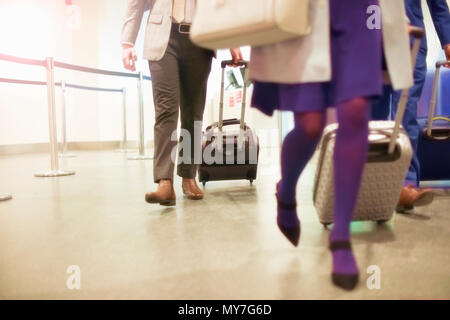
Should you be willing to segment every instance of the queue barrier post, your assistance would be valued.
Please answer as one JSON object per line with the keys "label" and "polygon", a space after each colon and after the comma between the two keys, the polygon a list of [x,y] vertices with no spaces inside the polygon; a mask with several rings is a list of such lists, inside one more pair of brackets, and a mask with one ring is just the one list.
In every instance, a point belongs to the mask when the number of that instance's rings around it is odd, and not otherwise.
{"label": "queue barrier post", "polygon": [[62,146],[61,153],[58,155],[63,158],[72,158],[77,156],[74,154],[68,153],[67,132],[67,125],[66,104],[66,83],[65,81],[61,81],[60,85],[61,89],[61,126],[62,134],[61,132],[62,138]]}
{"label": "queue barrier post", "polygon": [[47,78],[46,82],[26,80],[0,78],[0,82],[14,83],[36,85],[46,85],[48,98],[49,137],[50,143],[51,170],[34,174],[38,177],[52,177],[76,174],[72,171],[64,171],[59,169],[58,152],[58,142],[56,122],[55,86],[62,86],[62,92],[62,152],[61,157],[68,157],[73,155],[67,154],[66,117],[66,89],[70,87],[79,89],[101,91],[118,92],[122,92],[123,118],[123,126],[121,146],[121,151],[128,151],[126,116],[126,89],[95,88],[79,85],[69,84],[65,82],[55,83],[54,74],[55,67],[82,72],[99,74],[111,76],[115,76],[133,78],[137,79],[138,98],[139,106],[138,112],[139,144],[139,155],[136,157],[130,157],[130,159],[139,160],[153,159],[153,157],[145,155],[144,112],[143,87],[143,80],[153,80],[148,76],[143,76],[142,71],[137,74],[121,72],[85,67],[56,61],[52,58],[47,58],[44,60],[28,59],[4,54],[0,54],[0,60],[3,60],[15,63],[42,66],[46,68]]}
{"label": "queue barrier post", "polygon": [[128,149],[127,130],[127,91],[125,87],[123,87],[121,93],[122,91],[122,139],[120,143],[120,149],[116,150],[116,152],[121,152],[126,153],[131,152],[136,150],[132,150]]}
{"label": "queue barrier post", "polygon": [[47,171],[35,173],[35,177],[55,177],[73,175],[76,173],[73,171],[65,171],[59,169],[58,149],[57,134],[56,116],[55,99],[55,92],[54,69],[54,62],[53,58],[49,57],[45,59],[46,65],[47,87],[48,109],[49,131],[50,145],[50,149],[51,169]]}
{"label": "queue barrier post", "polygon": [[138,117],[139,139],[139,155],[135,156],[132,156],[127,159],[132,160],[149,160],[153,159],[153,157],[145,155],[145,142],[144,119],[144,110],[143,87],[142,88],[143,81],[143,75],[140,71],[137,84],[138,100]]}
{"label": "queue barrier post", "polygon": [[122,150],[126,150],[127,148],[127,124],[126,96],[126,90],[125,86],[122,90],[122,137],[121,148]]}

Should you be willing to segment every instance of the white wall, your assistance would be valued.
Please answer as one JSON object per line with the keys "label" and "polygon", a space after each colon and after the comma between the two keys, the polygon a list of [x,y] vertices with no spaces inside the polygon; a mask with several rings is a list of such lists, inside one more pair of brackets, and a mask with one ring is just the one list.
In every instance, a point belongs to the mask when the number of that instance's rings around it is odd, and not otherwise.
{"label": "white wall", "polygon": [[[81,26],[77,31],[66,28],[66,8],[63,0],[0,0],[0,52],[26,57],[42,59],[47,56],[53,56],[57,60],[87,66],[122,71],[121,60],[120,35],[126,0],[74,0],[75,4],[81,7]],[[48,141],[47,104],[45,87],[24,86],[0,83],[0,145],[44,142]],[[121,94],[73,90],[69,89],[67,97],[68,131],[68,141],[100,141],[121,140]],[[59,70],[55,73],[57,82],[62,79],[73,83],[94,86],[119,88],[126,87],[128,92],[128,135],[131,140],[137,140],[137,113],[136,80]],[[0,61],[0,77],[45,81],[45,72],[43,68],[26,66]],[[217,120],[218,96],[220,73],[219,61],[215,59],[208,87],[208,101],[205,116],[205,124]],[[153,106],[150,82],[144,82],[146,135],[147,140],[153,140]],[[278,123],[276,117],[269,118],[256,111],[249,108],[246,120],[254,127],[261,129],[276,130]],[[430,48],[429,63],[433,61],[440,49],[432,26],[428,31]],[[148,75],[148,64],[141,59],[136,66]],[[142,52],[143,33],[141,32],[137,41],[137,49],[140,56]],[[229,58],[229,53],[221,51],[217,59]],[[244,49],[245,57],[249,57],[249,49]],[[426,8],[427,25],[431,24]],[[59,108],[59,89],[57,89],[57,103]],[[227,109],[226,114],[233,115],[233,110]],[[240,113],[236,107],[234,113]]]}
{"label": "white wall", "polygon": [[[27,57],[41,59],[49,55],[63,57],[70,61],[72,53],[72,41],[70,36],[63,32],[60,26],[64,24],[63,15],[64,5],[63,1],[37,1],[23,0],[19,1],[7,0],[0,0],[0,52]],[[48,140],[48,130],[46,106],[46,92],[44,87],[23,86],[0,83],[0,144],[28,143]],[[31,67],[0,61],[0,77],[9,78],[18,78],[45,81],[45,72],[43,68],[37,67]]]}
{"label": "white wall", "polygon": [[[66,27],[66,7],[63,0],[0,0],[0,52],[13,55],[41,59],[52,55],[56,60],[74,64],[111,70],[124,71],[121,64],[120,32],[126,0],[115,1],[99,0],[78,0],[73,2],[81,8],[81,24],[79,29],[72,30]],[[0,145],[43,142],[48,142],[47,100],[45,87],[28,86],[0,83]],[[121,139],[121,93],[101,93],[68,89],[67,98],[68,136],[69,141],[104,141]],[[137,139],[137,93],[135,80],[126,78],[102,76],[59,69],[55,71],[56,81],[65,80],[71,83],[97,87],[128,88],[128,135],[130,139]],[[45,69],[38,67],[32,67],[0,61],[0,77],[45,81]],[[153,109],[149,81],[145,82],[146,118],[150,122],[153,117]],[[147,123],[147,138],[152,139],[151,122]],[[56,98],[58,109],[60,106],[60,90],[56,88]],[[148,75],[148,67],[142,62],[138,66]]]}

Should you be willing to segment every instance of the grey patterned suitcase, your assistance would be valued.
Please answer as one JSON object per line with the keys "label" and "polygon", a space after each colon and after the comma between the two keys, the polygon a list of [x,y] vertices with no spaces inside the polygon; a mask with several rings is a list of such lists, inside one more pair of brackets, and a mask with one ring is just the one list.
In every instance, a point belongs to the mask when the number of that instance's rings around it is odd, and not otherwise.
{"label": "grey patterned suitcase", "polygon": [[[369,152],[367,162],[363,174],[362,181],[353,217],[354,221],[367,220],[381,222],[386,222],[392,218],[411,160],[413,151],[409,138],[400,125],[403,118],[408,97],[408,89],[404,89],[400,100],[395,121],[370,121],[369,126]],[[334,175],[333,160],[336,132],[339,124],[331,124],[325,128],[323,136],[319,145],[319,161],[316,171],[314,184],[313,199],[320,221],[325,227],[333,222]],[[412,53],[412,61],[414,66],[424,31],[414,27],[412,33],[415,37]]]}
{"label": "grey patterned suitcase", "polygon": [[[390,220],[394,212],[412,156],[412,149],[410,141],[405,131],[401,130],[396,142],[395,152],[391,154],[387,152],[395,121],[371,121],[369,133],[370,146],[368,160],[364,170],[361,186],[354,214],[353,220],[369,220],[383,222]],[[320,146],[319,161],[315,177],[314,192],[314,203],[321,223],[327,225],[333,223],[334,174],[333,157],[337,124],[332,124],[326,127]]]}

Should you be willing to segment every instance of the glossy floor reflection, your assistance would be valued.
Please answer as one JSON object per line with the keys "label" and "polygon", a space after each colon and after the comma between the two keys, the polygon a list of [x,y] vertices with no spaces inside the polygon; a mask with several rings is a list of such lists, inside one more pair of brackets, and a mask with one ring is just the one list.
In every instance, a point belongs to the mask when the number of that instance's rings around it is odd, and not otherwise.
{"label": "glossy floor reflection", "polygon": [[[110,152],[79,152],[77,158],[63,159],[65,168],[77,171],[75,176],[56,178],[35,178],[32,173],[48,168],[49,160],[47,155],[0,156],[0,190],[14,194],[14,199],[0,203],[0,298],[63,299],[289,299],[355,299],[450,298],[450,196],[442,191],[431,206],[419,209],[409,215],[397,215],[386,226],[368,222],[353,223],[352,228],[355,250],[361,272],[361,280],[357,289],[349,294],[332,286],[330,279],[331,257],[327,249],[328,232],[319,224],[312,202],[312,179],[315,165],[313,161],[302,176],[298,190],[299,211],[302,223],[302,234],[299,248],[294,248],[282,237],[275,224],[274,182],[278,179],[278,150],[262,150],[258,179],[252,187],[245,181],[215,182],[206,184],[205,200],[196,202],[183,199],[179,179],[177,179],[178,207],[166,208],[144,203],[144,192],[153,189],[151,161],[127,161],[126,155]],[[369,290],[366,285],[367,268],[372,265],[380,266],[381,274],[381,290]],[[69,290],[66,285],[69,275],[65,272],[70,265],[79,265],[81,272],[81,290]]]}

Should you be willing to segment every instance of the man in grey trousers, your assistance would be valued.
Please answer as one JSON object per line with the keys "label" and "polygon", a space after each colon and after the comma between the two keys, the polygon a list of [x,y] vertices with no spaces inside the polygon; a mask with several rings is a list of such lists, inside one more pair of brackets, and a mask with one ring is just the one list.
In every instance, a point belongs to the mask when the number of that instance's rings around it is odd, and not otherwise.
{"label": "man in grey trousers", "polygon": [[[154,181],[158,184],[157,191],[146,194],[145,198],[147,202],[168,206],[176,205],[176,195],[173,187],[174,165],[171,154],[177,143],[171,139],[173,132],[177,130],[178,116],[180,109],[181,128],[188,131],[194,140],[194,122],[202,121],[206,97],[207,82],[214,52],[199,47],[192,43],[189,37],[191,23],[195,13],[196,0],[128,0],[125,20],[122,32],[123,62],[125,68],[135,71],[133,60],[137,60],[134,44],[138,34],[144,12],[149,8],[150,12],[146,27],[146,33],[144,47],[144,58],[148,60],[152,79],[155,114],[154,134],[155,138],[154,159]],[[177,168],[177,173],[182,179],[182,186],[183,192],[188,199],[199,200],[203,198],[203,192],[198,186],[195,179],[197,166],[194,162],[194,141],[191,140],[191,161],[187,163],[180,163]],[[234,61],[243,59],[239,49],[230,50]]]}

